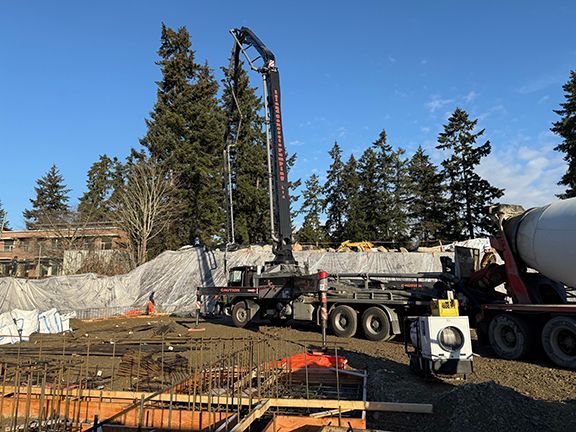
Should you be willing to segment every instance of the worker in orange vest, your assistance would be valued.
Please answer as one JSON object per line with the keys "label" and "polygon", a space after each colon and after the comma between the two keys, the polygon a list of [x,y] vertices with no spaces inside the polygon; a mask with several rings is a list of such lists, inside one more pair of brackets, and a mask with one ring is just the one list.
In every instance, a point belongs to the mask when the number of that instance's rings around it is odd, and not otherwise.
{"label": "worker in orange vest", "polygon": [[150,293],[146,307],[146,315],[151,315],[155,313],[155,303],[154,296],[155,292],[154,291]]}

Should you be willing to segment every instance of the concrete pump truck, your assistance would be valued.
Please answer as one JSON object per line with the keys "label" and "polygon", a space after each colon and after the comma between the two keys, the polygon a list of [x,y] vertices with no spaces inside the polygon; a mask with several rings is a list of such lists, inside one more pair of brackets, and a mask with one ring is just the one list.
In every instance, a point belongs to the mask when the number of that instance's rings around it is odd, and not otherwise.
{"label": "concrete pump truck", "polygon": [[[333,333],[342,337],[353,337],[359,328],[369,340],[386,340],[401,333],[403,316],[424,314],[429,310],[433,284],[440,281],[443,273],[395,274],[359,274],[354,273],[331,275],[321,270],[311,274],[296,262],[292,250],[292,227],[290,215],[290,197],[282,123],[280,83],[275,56],[249,28],[230,29],[234,42],[232,77],[236,77],[240,63],[240,55],[244,56],[251,69],[261,74],[264,82],[264,103],[268,129],[266,135],[269,141],[272,181],[269,194],[273,197],[272,214],[273,247],[274,259],[260,266],[243,266],[230,268],[227,286],[198,288],[199,295],[214,296],[224,300],[223,308],[229,311],[236,326],[243,327],[254,319],[264,319],[277,323],[293,320],[312,322],[322,325],[324,329],[329,325]],[[248,48],[256,49],[260,66],[256,66],[247,53]]]}

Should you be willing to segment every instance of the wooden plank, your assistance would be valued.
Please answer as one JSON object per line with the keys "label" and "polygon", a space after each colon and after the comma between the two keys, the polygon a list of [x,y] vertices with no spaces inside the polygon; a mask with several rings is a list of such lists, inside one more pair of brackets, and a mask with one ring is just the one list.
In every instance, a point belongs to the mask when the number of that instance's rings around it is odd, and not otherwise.
{"label": "wooden plank", "polygon": [[243,432],[250,427],[253,422],[258,419],[264,415],[271,405],[270,400],[263,400],[243,419],[230,431],[233,432]]}
{"label": "wooden plank", "polygon": [[[253,403],[269,400],[272,407],[283,407],[302,408],[356,410],[398,412],[421,413],[429,414],[433,412],[433,404],[402,403],[348,400],[312,399],[297,399],[277,398],[265,399],[251,398]],[[81,397],[85,399],[114,399],[127,400],[132,402],[140,400],[142,394],[145,399],[153,394],[139,393],[127,391],[102,391],[97,394],[93,391],[89,397],[88,392],[81,391]],[[221,403],[223,396],[216,396],[198,395],[196,401],[202,404],[210,403],[215,404]],[[249,397],[240,398],[229,398],[227,402],[231,405],[249,405]],[[190,397],[186,394],[172,394],[172,402],[188,403]],[[170,402],[170,394],[166,393],[155,396],[149,400]],[[60,395],[61,389],[45,389],[45,395]],[[41,389],[36,387],[30,390],[32,395],[40,395]],[[14,393],[16,388],[7,386],[5,390],[8,393]]]}
{"label": "wooden plank", "polygon": [[340,400],[314,399],[270,399],[271,403],[274,407],[303,408],[320,408],[329,409],[352,410],[380,411],[385,412],[397,412],[418,413],[429,414],[433,413],[433,404],[404,403],[361,401]]}
{"label": "wooden plank", "polygon": [[321,418],[338,415],[342,413],[348,412],[352,410],[345,409],[343,410],[336,409],[332,409],[332,410],[323,411],[310,414],[309,416],[313,418]]}

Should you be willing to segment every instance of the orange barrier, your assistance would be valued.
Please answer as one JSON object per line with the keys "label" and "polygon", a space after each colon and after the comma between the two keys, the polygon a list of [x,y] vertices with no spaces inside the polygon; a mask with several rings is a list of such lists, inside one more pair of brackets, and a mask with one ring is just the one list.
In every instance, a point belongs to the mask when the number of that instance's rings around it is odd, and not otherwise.
{"label": "orange barrier", "polygon": [[[276,367],[282,367],[287,366],[288,369],[293,371],[305,368],[336,368],[336,356],[317,353],[302,353],[287,357],[286,357],[278,361]],[[347,359],[341,356],[338,356],[338,369],[344,369],[347,365]]]}

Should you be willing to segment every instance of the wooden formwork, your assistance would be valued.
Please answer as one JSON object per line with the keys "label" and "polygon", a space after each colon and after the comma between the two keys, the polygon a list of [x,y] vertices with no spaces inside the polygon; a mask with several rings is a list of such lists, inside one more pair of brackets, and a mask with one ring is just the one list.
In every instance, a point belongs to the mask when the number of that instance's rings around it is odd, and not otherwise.
{"label": "wooden formwork", "polygon": [[[290,354],[278,359],[278,348],[268,349],[268,341],[260,340],[249,343],[239,351],[228,355],[209,365],[198,366],[182,380],[154,393],[96,389],[90,388],[88,380],[84,379],[75,384],[68,380],[62,385],[62,371],[56,383],[37,385],[38,380],[46,381],[46,373],[34,375],[34,369],[18,369],[12,384],[4,372],[0,402],[0,413],[10,420],[10,431],[44,430],[41,425],[59,424],[49,429],[64,431],[161,430],[227,432],[242,432],[249,428],[256,431],[272,419],[281,430],[309,427],[344,426],[360,429],[365,428],[365,411],[393,411],[426,413],[432,410],[430,405],[371,402],[366,400],[367,375],[365,371],[351,369],[339,354],[312,353],[305,349],[296,355]],[[78,376],[87,376],[86,366]]]}

